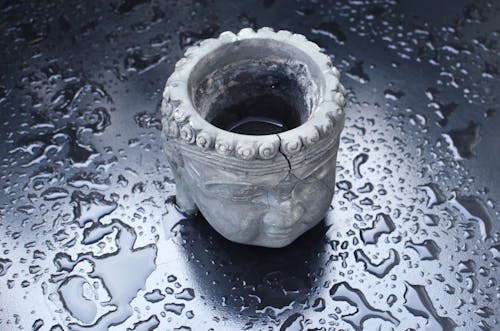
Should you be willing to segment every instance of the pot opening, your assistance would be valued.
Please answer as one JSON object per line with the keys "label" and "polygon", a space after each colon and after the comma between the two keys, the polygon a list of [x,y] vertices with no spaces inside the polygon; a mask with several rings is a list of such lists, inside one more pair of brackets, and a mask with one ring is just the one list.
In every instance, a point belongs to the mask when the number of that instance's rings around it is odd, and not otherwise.
{"label": "pot opening", "polygon": [[210,53],[197,64],[190,75],[189,84],[192,102],[195,108],[206,121],[223,130],[249,135],[263,135],[280,133],[297,127],[306,122],[313,111],[318,98],[317,82],[315,82],[311,73],[317,70],[308,56],[296,48],[279,41],[264,39],[248,39],[223,46]]}

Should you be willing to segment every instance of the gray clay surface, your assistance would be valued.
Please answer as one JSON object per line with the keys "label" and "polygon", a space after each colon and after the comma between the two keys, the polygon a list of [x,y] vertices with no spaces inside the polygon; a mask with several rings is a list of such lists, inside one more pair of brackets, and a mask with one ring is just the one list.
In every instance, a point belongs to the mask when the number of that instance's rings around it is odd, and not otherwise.
{"label": "gray clay surface", "polygon": [[[165,87],[162,106],[165,147],[176,185],[176,201],[181,210],[193,214],[199,209],[208,222],[227,239],[240,243],[271,247],[283,247],[320,222],[328,211],[335,189],[336,159],[340,136],[344,123],[344,98],[345,90],[339,81],[340,73],[316,44],[306,40],[304,36],[285,31],[274,32],[270,27],[257,30],[245,29],[238,33],[224,32],[216,39],[208,39],[187,50],[185,56],[177,64]],[[246,119],[263,118],[267,119],[266,130],[270,122],[282,122],[284,128],[273,134],[262,134],[258,126],[244,135],[230,130]],[[295,125],[289,123],[292,117],[298,118]],[[285,101],[294,106],[284,108]]]}

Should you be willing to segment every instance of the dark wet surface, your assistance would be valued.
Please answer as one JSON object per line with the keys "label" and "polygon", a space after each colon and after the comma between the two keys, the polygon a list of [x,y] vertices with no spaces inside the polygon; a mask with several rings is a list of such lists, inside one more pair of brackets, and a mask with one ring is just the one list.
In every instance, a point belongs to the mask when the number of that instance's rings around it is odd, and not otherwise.
{"label": "dark wet surface", "polygon": [[[499,330],[499,283],[500,120],[499,107],[500,3],[481,1],[408,1],[294,2],[274,1],[212,2],[124,0],[100,3],[63,1],[51,3],[4,1],[0,3],[1,54],[0,105],[0,330],[128,330],[243,330],[451,330]],[[349,99],[338,159],[337,190],[326,220],[284,249],[265,249],[234,244],[223,239],[200,217],[186,219],[173,206],[174,183],[161,148],[159,104],[164,83],[187,46],[226,30],[236,31],[247,26],[292,30],[318,43],[341,70]]]}

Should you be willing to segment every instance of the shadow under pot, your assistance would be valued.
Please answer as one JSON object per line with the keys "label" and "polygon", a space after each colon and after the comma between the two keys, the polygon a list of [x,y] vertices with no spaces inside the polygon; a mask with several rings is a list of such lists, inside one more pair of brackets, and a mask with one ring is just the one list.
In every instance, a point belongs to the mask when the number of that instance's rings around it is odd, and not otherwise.
{"label": "shadow under pot", "polygon": [[243,29],[237,34],[225,31],[216,39],[208,39],[187,50],[184,57],[177,64],[165,87],[162,104],[163,142],[176,184],[176,202],[184,212],[195,213],[199,210],[212,227],[229,240],[240,243],[269,247],[283,247],[320,222],[329,208],[334,192],[336,160],[340,134],[344,124],[344,89],[339,80],[339,71],[332,65],[329,57],[321,52],[319,47],[301,35],[264,28],[257,31]]}

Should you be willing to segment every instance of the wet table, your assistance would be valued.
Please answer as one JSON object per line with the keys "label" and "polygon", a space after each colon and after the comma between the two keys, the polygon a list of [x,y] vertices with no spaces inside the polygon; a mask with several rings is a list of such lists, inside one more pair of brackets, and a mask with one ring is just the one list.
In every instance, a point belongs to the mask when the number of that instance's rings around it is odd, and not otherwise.
{"label": "wet table", "polygon": [[[492,1],[421,1],[417,2],[375,1],[326,2],[318,1],[171,1],[121,0],[108,2],[55,1],[50,3],[6,1],[0,3],[1,53],[0,112],[0,330],[211,330],[499,330],[499,284],[500,120],[499,107],[500,3]],[[348,93],[346,128],[342,135],[337,166],[337,189],[330,211],[323,222],[285,249],[266,249],[234,244],[220,237],[201,217],[185,218],[172,204],[175,187],[161,147],[159,104],[164,83],[187,46],[223,31],[264,26],[295,31],[318,43],[341,70]]]}

